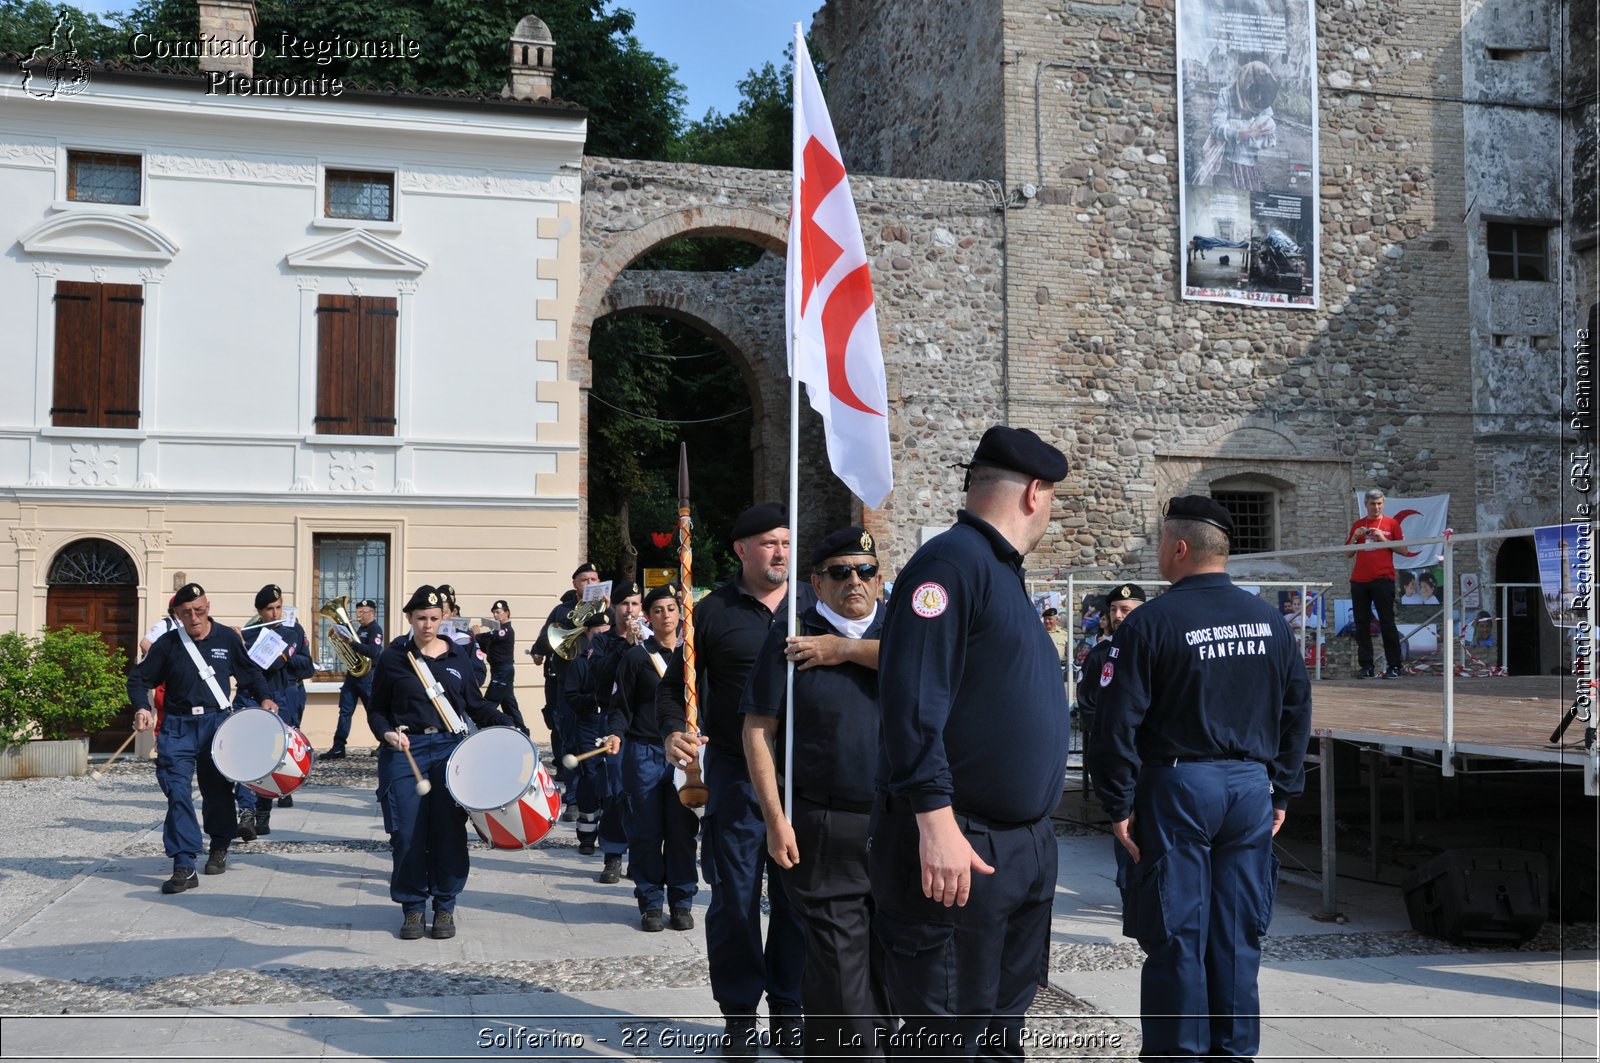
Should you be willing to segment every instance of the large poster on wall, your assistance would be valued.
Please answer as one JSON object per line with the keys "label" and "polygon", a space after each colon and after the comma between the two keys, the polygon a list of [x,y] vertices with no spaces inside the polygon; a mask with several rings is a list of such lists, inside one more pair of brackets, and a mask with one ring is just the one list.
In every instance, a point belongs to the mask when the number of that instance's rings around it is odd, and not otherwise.
{"label": "large poster on wall", "polygon": [[1178,0],[1178,80],[1182,286],[1185,299],[1298,308],[1318,306],[1318,163],[1315,22],[1312,0]]}

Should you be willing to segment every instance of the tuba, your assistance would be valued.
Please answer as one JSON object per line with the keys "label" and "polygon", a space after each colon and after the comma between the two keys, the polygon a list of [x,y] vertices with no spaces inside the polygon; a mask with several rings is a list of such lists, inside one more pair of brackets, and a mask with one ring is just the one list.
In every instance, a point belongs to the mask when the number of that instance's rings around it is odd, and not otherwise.
{"label": "tuba", "polygon": [[573,608],[569,618],[571,626],[561,626],[553,624],[549,627],[546,638],[556,656],[566,661],[571,661],[576,654],[579,641],[584,632],[584,622],[590,617],[604,610],[608,604],[606,599],[599,598],[580,602]]}
{"label": "tuba", "polygon": [[[356,650],[350,640],[336,629],[331,629],[329,635],[334,649],[344,667],[346,675],[359,678],[368,672],[372,665],[372,660]],[[355,632],[357,627],[348,618],[349,596],[341,596],[324,604],[318,611],[318,615]]]}

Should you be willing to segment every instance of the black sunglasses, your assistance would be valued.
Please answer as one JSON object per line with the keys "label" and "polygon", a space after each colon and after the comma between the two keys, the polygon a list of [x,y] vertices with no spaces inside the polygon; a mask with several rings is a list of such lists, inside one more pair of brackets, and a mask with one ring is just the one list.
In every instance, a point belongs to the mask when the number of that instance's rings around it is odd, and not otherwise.
{"label": "black sunglasses", "polygon": [[854,565],[838,564],[827,566],[821,570],[834,580],[842,582],[847,580],[852,572],[856,573],[863,582],[871,580],[876,577],[879,571],[879,566],[875,563],[868,562]]}

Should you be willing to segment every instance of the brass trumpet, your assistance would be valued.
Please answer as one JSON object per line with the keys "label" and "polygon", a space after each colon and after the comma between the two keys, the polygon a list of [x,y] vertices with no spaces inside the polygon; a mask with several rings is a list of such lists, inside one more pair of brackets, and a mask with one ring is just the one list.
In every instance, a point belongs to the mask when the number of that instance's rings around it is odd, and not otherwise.
{"label": "brass trumpet", "polygon": [[[355,649],[353,643],[335,628],[330,630],[329,634],[334,649],[344,667],[345,674],[352,677],[363,677],[372,667],[372,660]],[[324,604],[317,614],[354,632],[358,629],[348,616],[349,596],[341,596]]]}

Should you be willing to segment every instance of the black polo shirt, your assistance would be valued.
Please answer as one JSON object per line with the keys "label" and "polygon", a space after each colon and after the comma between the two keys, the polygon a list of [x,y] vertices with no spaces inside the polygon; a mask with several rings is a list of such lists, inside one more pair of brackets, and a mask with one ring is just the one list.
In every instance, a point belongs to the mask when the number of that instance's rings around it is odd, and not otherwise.
{"label": "black polo shirt", "polygon": [[880,684],[884,730],[878,780],[919,813],[953,805],[956,811],[1001,823],[1031,823],[1047,815],[1060,803],[1071,727],[1058,654],[1034,607],[1023,580],[1022,557],[990,524],[963,510],[952,528],[923,545],[899,574],[889,603],[880,652]]}
{"label": "black polo shirt", "polygon": [[[444,723],[415,671],[410,659],[412,640],[408,634],[392,642],[380,658],[374,671],[373,688],[368,710],[368,723],[372,733],[380,739],[389,730],[405,729],[414,735],[430,728],[444,730]],[[498,711],[494,703],[485,700],[478,688],[474,673],[475,651],[470,644],[463,646],[448,638],[441,638],[448,651],[437,658],[421,657],[424,666],[444,688],[444,695],[457,714],[468,716],[481,727],[512,726],[511,718]]]}
{"label": "black polo shirt", "polygon": [[476,639],[478,647],[483,650],[490,668],[514,666],[514,655],[515,633],[512,624],[508,622],[498,626],[492,630],[481,632]]}
{"label": "black polo shirt", "polygon": [[[659,743],[665,735],[658,723],[656,704],[656,690],[665,670],[671,668],[673,659],[681,657],[681,645],[670,651],[664,650],[652,636],[641,644],[626,648],[618,664],[614,691],[609,704],[607,733],[622,735],[630,740]],[[664,671],[659,674],[651,660],[652,653],[662,662]]]}
{"label": "black polo shirt", "polygon": [[[196,707],[208,712],[221,711],[230,706],[220,706],[185,647],[181,629],[176,629],[154,642],[147,657],[129,672],[127,694],[136,708],[149,708],[150,693],[156,686],[165,685],[164,708],[168,714],[191,715]],[[236,681],[238,688],[258,701],[272,698],[261,671],[249,658],[240,633],[214,620],[205,638],[193,640],[201,658],[214,672],[217,684],[225,697],[231,698],[230,681]]]}
{"label": "black polo shirt", "polygon": [[[797,793],[869,803],[874,793],[881,720],[877,670],[851,662],[795,671],[794,762],[793,787]],[[774,718],[782,725],[786,715],[787,662],[785,657],[786,625],[775,624],[761,649],[740,704],[744,713]],[[797,616],[802,636],[841,635],[813,606]],[[873,621],[861,638],[873,640],[881,637],[884,609],[878,605]],[[783,772],[783,741],[779,740],[778,769]]]}

